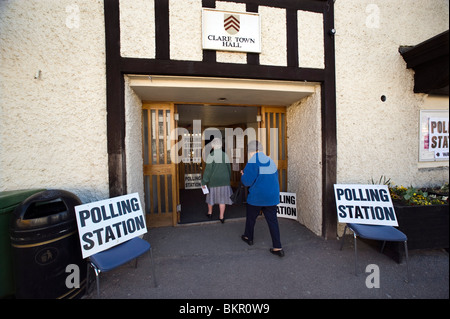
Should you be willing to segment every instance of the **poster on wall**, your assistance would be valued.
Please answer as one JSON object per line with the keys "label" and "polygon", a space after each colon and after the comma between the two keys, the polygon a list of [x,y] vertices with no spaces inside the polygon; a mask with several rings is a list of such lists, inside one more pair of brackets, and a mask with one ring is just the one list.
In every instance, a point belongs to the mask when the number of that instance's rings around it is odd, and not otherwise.
{"label": "poster on wall", "polygon": [[438,159],[449,159],[449,134],[448,130],[449,120],[448,118],[440,117],[439,118],[435,117],[432,117],[428,119],[429,125],[429,130],[428,128],[429,135],[429,139],[428,143],[429,147],[429,151],[434,152],[435,158]]}
{"label": "poster on wall", "polygon": [[449,161],[449,110],[420,110],[419,153],[419,161],[423,162],[430,161]]}
{"label": "poster on wall", "polygon": [[196,173],[194,174],[185,174],[185,189],[197,189],[202,188],[201,182],[202,178],[202,177],[201,173]]}

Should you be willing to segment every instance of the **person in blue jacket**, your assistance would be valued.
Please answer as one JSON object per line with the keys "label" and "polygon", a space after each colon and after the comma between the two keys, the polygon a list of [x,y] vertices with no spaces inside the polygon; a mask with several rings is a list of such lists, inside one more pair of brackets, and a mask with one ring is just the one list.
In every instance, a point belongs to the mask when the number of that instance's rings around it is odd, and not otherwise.
{"label": "person in blue jacket", "polygon": [[257,141],[251,141],[248,145],[249,161],[242,172],[241,181],[245,186],[249,186],[249,193],[247,199],[247,209],[245,231],[241,238],[244,242],[253,246],[254,228],[257,218],[262,211],[267,222],[272,239],[273,247],[269,249],[271,253],[283,257],[284,253],[280,239],[280,234],[277,216],[277,205],[280,201],[280,192],[278,178],[278,173],[276,165],[272,159],[263,153],[263,149],[262,144]]}

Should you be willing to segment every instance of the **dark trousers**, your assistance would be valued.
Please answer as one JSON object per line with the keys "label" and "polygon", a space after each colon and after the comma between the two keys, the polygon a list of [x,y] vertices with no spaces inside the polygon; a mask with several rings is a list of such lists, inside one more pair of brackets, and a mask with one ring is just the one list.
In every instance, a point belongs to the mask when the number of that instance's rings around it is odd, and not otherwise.
{"label": "dark trousers", "polygon": [[244,236],[253,241],[254,233],[254,228],[256,220],[259,215],[260,211],[262,211],[268,225],[272,240],[273,248],[282,248],[280,238],[280,234],[278,222],[277,217],[277,206],[254,206],[247,203],[247,210],[245,231]]}

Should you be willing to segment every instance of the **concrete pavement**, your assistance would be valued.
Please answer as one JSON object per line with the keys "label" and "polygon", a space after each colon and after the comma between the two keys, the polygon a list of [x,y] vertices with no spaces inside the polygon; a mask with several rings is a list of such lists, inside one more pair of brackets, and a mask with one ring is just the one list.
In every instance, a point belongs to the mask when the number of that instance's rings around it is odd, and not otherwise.
{"label": "concrete pavement", "polygon": [[[386,299],[449,299],[449,256],[445,250],[432,250],[410,251],[409,255],[410,282],[406,283],[406,263],[399,264],[363,242],[358,241],[358,277],[354,273],[354,249],[352,236],[347,236],[344,249],[340,251],[340,242],[336,240],[327,240],[315,235],[299,223],[285,219],[279,219],[282,243],[286,254],[283,258],[272,255],[269,251],[271,240],[268,228],[264,218],[260,217],[256,222],[254,244],[250,247],[240,239],[244,229],[245,219],[228,220],[223,224],[215,222],[186,226],[150,229],[146,236],[153,248],[153,255],[158,286],[153,288],[149,259],[146,255],[139,259],[138,269],[134,269],[134,264],[126,264],[113,271],[101,274],[100,298],[105,299],[117,298],[150,299],[327,299],[341,298]],[[379,269],[379,288],[368,288],[366,282],[377,285],[372,278],[376,273],[365,271],[368,264],[375,264]],[[96,292],[94,288],[86,298],[96,298]]]}

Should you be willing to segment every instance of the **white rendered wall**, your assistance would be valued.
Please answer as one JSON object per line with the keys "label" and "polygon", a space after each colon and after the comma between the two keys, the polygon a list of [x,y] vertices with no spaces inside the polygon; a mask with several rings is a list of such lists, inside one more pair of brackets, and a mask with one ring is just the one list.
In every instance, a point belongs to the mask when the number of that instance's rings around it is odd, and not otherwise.
{"label": "white rendered wall", "polygon": [[295,103],[287,108],[288,165],[288,192],[295,192],[297,196],[298,221],[316,234],[321,236],[322,230],[322,146],[321,137],[321,92],[319,84],[314,94]]}
{"label": "white rendered wall", "polygon": [[125,135],[126,155],[127,183],[127,194],[138,192],[140,195],[141,203],[145,205],[144,196],[143,162],[142,149],[142,102],[129,85],[129,80],[127,76],[125,76],[125,125],[126,131]]}
{"label": "white rendered wall", "polygon": [[[420,186],[436,185],[448,181],[448,160],[445,167],[430,169],[420,168],[418,163],[419,131],[419,112],[424,106],[426,94],[414,94],[414,72],[406,68],[406,64],[398,50],[400,46],[408,45],[413,46],[448,29],[449,25],[449,2],[444,0],[376,1],[370,0],[362,1],[339,1],[335,2],[336,52],[337,135],[337,182],[342,183],[367,183],[385,176],[397,184]],[[386,102],[381,101],[382,94],[386,97]]]}
{"label": "white rendered wall", "polygon": [[[201,14],[202,0],[169,0],[170,58],[174,60],[201,61],[203,57],[202,42],[202,18]],[[154,11],[153,1],[139,0],[120,0],[121,49],[121,54],[125,57],[155,58],[155,44]],[[286,9],[263,6],[259,6],[259,12],[261,19],[262,51],[260,55],[260,65],[287,66],[286,14]],[[298,11],[299,53],[299,67],[324,68],[323,31],[323,14],[303,11]],[[247,53],[217,51],[216,56],[217,62],[247,64]],[[247,7],[244,3],[216,1],[216,9],[239,12],[245,12]]]}
{"label": "white rendered wall", "polygon": [[121,46],[121,56],[128,57],[155,58],[155,22],[154,1],[142,0],[120,0],[120,26],[121,32],[120,36]]}
{"label": "white rendered wall", "polygon": [[104,32],[103,1],[86,1],[36,0],[20,1],[1,1],[0,6],[0,155],[0,191],[33,188],[59,188],[74,192],[83,202],[108,197],[108,167],[106,127],[105,47]]}

